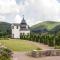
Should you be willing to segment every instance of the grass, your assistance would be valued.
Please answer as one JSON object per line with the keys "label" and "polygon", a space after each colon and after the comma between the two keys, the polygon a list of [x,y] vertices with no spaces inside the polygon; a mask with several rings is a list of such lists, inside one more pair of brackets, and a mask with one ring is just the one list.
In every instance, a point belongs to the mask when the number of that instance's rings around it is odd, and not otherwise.
{"label": "grass", "polygon": [[60,46],[55,46],[55,49],[60,49]]}
{"label": "grass", "polygon": [[0,40],[0,43],[5,46],[13,50],[14,51],[30,51],[34,49],[37,49],[38,47],[32,43],[28,42],[30,41],[24,40],[12,39],[8,40]]}

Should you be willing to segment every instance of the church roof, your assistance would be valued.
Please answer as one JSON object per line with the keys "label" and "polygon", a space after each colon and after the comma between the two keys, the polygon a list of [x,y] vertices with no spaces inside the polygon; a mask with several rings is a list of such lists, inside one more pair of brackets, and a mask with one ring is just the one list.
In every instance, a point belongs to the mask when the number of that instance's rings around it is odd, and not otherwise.
{"label": "church roof", "polygon": [[20,24],[18,23],[12,23],[12,25],[16,26],[20,26]]}
{"label": "church roof", "polygon": [[24,20],[24,15],[23,18],[21,22],[22,23],[13,23],[12,25],[16,26],[20,26],[21,28],[22,25],[26,26],[27,24],[25,18]]}
{"label": "church roof", "polygon": [[21,24],[23,24],[27,25],[26,20],[25,22],[24,16],[21,22]]}

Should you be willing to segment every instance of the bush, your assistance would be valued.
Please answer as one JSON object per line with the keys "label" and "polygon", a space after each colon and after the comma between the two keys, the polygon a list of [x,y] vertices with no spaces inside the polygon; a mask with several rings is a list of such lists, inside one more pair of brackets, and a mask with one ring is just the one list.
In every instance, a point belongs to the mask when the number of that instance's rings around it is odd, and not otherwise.
{"label": "bush", "polygon": [[6,47],[0,46],[0,60],[12,60],[10,59],[12,56],[12,51]]}
{"label": "bush", "polygon": [[37,48],[36,50],[41,50],[41,48]]}

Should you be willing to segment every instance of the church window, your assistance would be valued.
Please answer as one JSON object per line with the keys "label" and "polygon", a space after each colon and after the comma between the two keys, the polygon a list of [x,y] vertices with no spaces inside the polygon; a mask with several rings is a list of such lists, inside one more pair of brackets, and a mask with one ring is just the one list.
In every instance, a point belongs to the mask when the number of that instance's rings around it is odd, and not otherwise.
{"label": "church window", "polygon": [[17,28],[18,30],[18,26],[16,26]]}

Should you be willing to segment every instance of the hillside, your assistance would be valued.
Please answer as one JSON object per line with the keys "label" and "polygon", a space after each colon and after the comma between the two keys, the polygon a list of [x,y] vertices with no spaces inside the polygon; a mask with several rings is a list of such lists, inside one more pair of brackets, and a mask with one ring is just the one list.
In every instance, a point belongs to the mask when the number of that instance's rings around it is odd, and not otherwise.
{"label": "hillside", "polygon": [[56,26],[60,25],[60,22],[49,21],[45,21],[41,23],[39,23],[37,24],[32,26],[31,29],[33,31],[43,31],[41,30],[45,31],[43,30],[49,31],[53,29],[55,29]]}
{"label": "hillside", "polygon": [[[30,31],[37,32],[45,32],[50,31],[54,32],[55,30],[55,32],[60,31],[60,22],[49,21],[45,21],[43,22],[42,22],[32,26],[30,29],[32,30]],[[6,33],[10,34],[11,32],[11,24],[6,22],[0,22],[0,35],[2,33]]]}
{"label": "hillside", "polygon": [[55,32],[56,32],[56,33],[60,31],[60,25],[58,25],[50,31]]}
{"label": "hillside", "polygon": [[11,32],[11,24],[9,23],[4,22],[0,22],[0,33],[8,33],[6,32],[11,33],[10,30]]}

